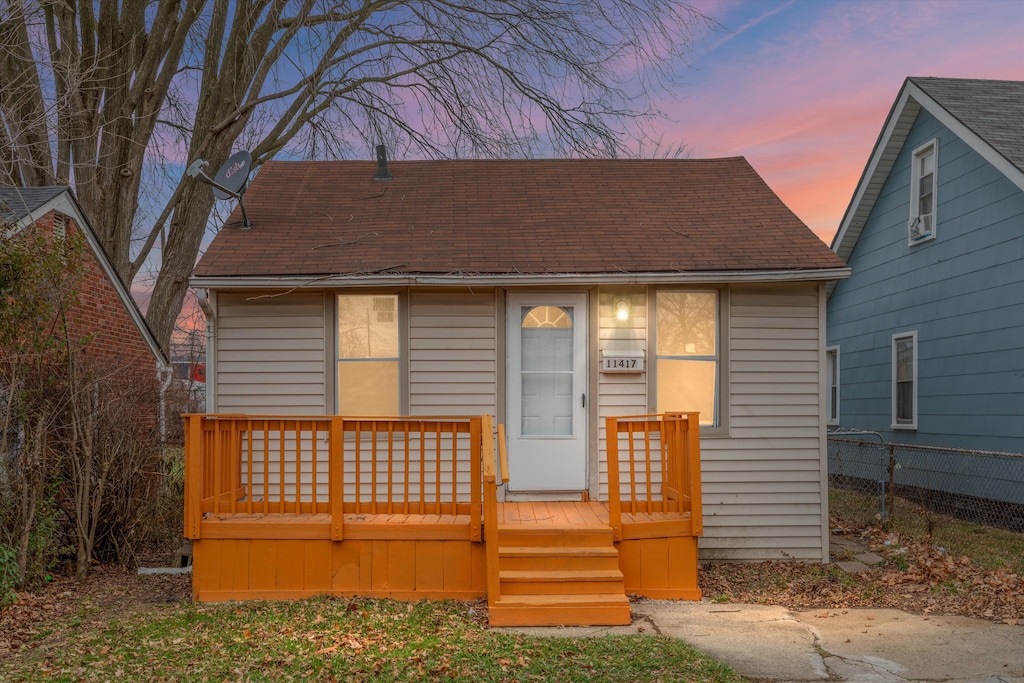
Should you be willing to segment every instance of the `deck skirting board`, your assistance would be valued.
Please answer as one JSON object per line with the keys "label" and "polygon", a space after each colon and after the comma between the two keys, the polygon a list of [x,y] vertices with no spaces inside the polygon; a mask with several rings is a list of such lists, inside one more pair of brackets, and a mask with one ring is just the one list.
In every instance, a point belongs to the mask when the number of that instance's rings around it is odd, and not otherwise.
{"label": "deck skirting board", "polygon": [[[331,516],[326,514],[293,515],[285,514],[251,514],[221,515],[207,514],[200,524],[200,539],[265,540],[331,540]],[[346,514],[343,523],[343,538],[365,540],[470,540],[471,534],[469,515],[380,515]]]}
{"label": "deck skirting board", "polygon": [[212,601],[232,599],[281,599],[319,595],[362,595],[403,599],[475,599],[486,595],[485,557],[482,544],[455,540],[351,540],[265,539],[239,540],[202,538],[193,543],[193,596],[196,601]]}

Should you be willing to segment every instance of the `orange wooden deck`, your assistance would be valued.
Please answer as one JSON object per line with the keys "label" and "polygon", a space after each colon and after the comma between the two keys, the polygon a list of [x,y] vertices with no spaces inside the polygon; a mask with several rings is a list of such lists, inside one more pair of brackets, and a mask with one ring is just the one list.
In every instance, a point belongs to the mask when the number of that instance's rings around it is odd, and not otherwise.
{"label": "orange wooden deck", "polygon": [[[387,446],[386,458],[357,454],[354,468],[337,441],[328,444],[329,462],[318,460],[315,441],[325,434],[359,434],[363,427],[348,418],[344,426],[325,418],[274,421],[281,438],[254,433],[271,420],[221,416],[212,424],[193,423],[186,456],[199,479],[186,477],[186,530],[193,543],[193,595],[199,601],[296,598],[320,594],[377,596],[402,599],[487,598],[490,622],[495,625],[629,624],[629,594],[661,598],[697,599],[697,538],[700,534],[699,447],[693,418],[650,416],[610,421],[608,434],[622,433],[627,460],[622,470],[629,479],[621,483],[610,476],[611,500],[599,502],[497,502],[496,489],[507,478],[501,426],[496,450],[488,417],[467,426],[431,421],[429,429],[407,418],[386,425],[386,438],[376,435],[381,421],[373,420],[371,442]],[[311,457],[295,452],[294,485],[271,480],[270,467],[257,468],[260,456],[252,442],[280,442],[280,472],[286,472],[285,429],[293,430],[289,447],[298,451],[304,442],[313,444]],[[468,490],[458,493],[458,467],[442,467],[442,442],[453,449],[452,462],[458,457],[451,434],[469,434]],[[651,463],[660,459],[664,482],[655,491],[650,485]],[[433,443],[437,466],[424,467],[431,428],[440,436]],[[618,454],[613,446],[608,457],[618,471]],[[341,474],[355,470],[356,482],[345,482]],[[372,476],[370,488],[363,486],[359,476]],[[634,472],[646,462],[647,471],[637,478]],[[394,471],[404,472],[395,486]],[[422,491],[436,493],[428,502]],[[424,481],[429,470],[437,480]],[[393,453],[405,443],[406,453]],[[325,492],[318,494],[318,476]],[[269,491],[277,500],[264,500]]]}

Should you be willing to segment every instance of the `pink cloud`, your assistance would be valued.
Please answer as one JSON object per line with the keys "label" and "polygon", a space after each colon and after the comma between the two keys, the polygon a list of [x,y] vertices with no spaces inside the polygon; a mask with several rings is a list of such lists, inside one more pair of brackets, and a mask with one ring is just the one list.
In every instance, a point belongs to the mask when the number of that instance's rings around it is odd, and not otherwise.
{"label": "pink cloud", "polygon": [[729,39],[717,39],[697,58],[694,82],[676,101],[662,103],[671,123],[664,126],[663,140],[688,144],[696,157],[745,156],[793,211],[827,243],[837,228],[889,110],[906,76],[927,76],[1021,79],[1024,75],[1024,55],[1019,38],[1024,19],[1024,3],[998,2],[794,2],[773,4],[723,1],[702,3],[701,8],[727,24],[738,26]]}

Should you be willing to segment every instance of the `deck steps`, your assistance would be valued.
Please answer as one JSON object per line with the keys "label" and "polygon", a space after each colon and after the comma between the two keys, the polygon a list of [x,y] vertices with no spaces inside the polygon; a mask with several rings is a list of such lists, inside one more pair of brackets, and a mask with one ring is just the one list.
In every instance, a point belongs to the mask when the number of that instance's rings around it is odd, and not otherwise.
{"label": "deck steps", "polygon": [[552,526],[532,524],[501,524],[498,529],[500,594],[489,608],[489,621],[493,626],[624,625],[630,623],[630,610],[611,529],[608,525]]}

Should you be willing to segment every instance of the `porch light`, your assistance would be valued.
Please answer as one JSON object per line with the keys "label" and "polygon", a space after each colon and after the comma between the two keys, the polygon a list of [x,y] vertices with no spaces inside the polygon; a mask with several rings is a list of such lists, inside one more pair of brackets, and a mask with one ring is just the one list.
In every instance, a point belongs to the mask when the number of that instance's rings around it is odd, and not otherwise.
{"label": "porch light", "polygon": [[631,304],[629,298],[620,298],[614,300],[614,308],[617,320],[621,321],[625,321],[629,319]]}

